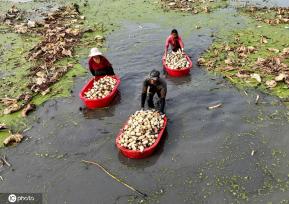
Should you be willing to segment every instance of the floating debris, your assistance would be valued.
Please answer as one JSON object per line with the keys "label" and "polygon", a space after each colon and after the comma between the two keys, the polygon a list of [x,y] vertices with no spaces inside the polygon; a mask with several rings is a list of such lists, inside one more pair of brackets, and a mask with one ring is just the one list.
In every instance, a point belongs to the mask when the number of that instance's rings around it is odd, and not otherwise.
{"label": "floating debris", "polygon": [[34,104],[28,104],[22,111],[21,113],[22,117],[27,117],[27,116],[30,112],[35,110],[36,109],[36,105]]}
{"label": "floating debris", "polygon": [[1,123],[0,124],[0,130],[4,130],[8,128],[6,125],[7,124]]}
{"label": "floating debris", "polygon": [[279,49],[273,48],[268,48],[268,50],[275,53],[279,53],[281,51]]}
{"label": "floating debris", "polygon": [[14,23],[21,20],[22,20],[24,15],[24,12],[20,11],[14,4],[11,9],[9,9],[7,13],[5,15],[3,22],[8,25],[16,24]]}
{"label": "floating debris", "polygon": [[5,115],[10,114],[16,112],[20,110],[25,106],[31,101],[32,97],[29,93],[24,93],[22,94],[16,98],[2,98],[1,97],[0,102],[7,106],[4,110],[3,113]]}
{"label": "floating debris", "polygon": [[221,103],[211,106],[208,107],[209,110],[216,109],[222,107],[223,105],[224,104]]}
{"label": "floating debris", "polygon": [[277,82],[274,80],[269,80],[265,82],[267,83],[266,84],[268,88],[273,88],[277,86]]}
{"label": "floating debris", "polygon": [[43,36],[43,40],[30,50],[29,56],[29,60],[35,60],[43,62],[30,69],[30,77],[32,78],[31,83],[27,86],[34,92],[42,92],[46,91],[49,87],[51,85],[58,81],[69,69],[73,67],[73,65],[70,65],[62,67],[58,67],[54,65],[55,62],[65,57],[72,57],[73,53],[73,49],[75,45],[79,43],[81,37],[84,31],[77,27],[76,23],[81,20],[77,7],[74,5],[69,5],[60,8],[52,13],[48,13],[41,28],[36,31]]}
{"label": "floating debris", "polygon": [[135,192],[139,194],[144,197],[147,197],[148,195],[144,193],[143,193],[130,185],[126,183],[116,176],[111,173],[105,168],[101,165],[95,161],[91,161],[83,160],[81,161],[88,164],[92,164],[97,166],[104,172],[112,178],[126,187]]}
{"label": "floating debris", "polygon": [[207,61],[203,58],[199,58],[197,61],[198,65],[204,65],[206,62]]}
{"label": "floating debris", "polygon": [[[84,32],[91,32],[91,29],[86,29],[81,25],[85,17],[79,15],[79,6],[75,4],[63,6],[52,12],[43,14],[44,17],[43,22],[39,22],[28,19],[27,21],[23,17],[25,13],[18,9],[14,6],[5,14],[4,21],[7,24],[18,33],[29,33],[33,32],[35,34],[41,35],[42,39],[39,43],[30,50],[27,58],[31,61],[33,61],[34,66],[29,69],[28,77],[31,79],[27,86],[32,92],[46,94],[50,91],[49,87],[55,83],[74,66],[70,64],[63,66],[56,65],[56,62],[61,59],[67,57],[72,57],[74,48],[79,42]],[[9,114],[17,111],[27,106],[28,102],[26,100],[23,104],[19,104],[20,100],[14,101],[4,101],[0,100],[2,102],[7,106],[4,111],[5,114]],[[31,92],[30,96],[35,96]]]}
{"label": "floating debris", "polygon": [[262,82],[261,78],[259,74],[253,73],[255,74],[251,74],[250,77],[254,79],[256,79],[260,84]]}
{"label": "floating debris", "polygon": [[260,97],[261,96],[257,95],[255,100],[255,104],[258,104]]}
{"label": "floating debris", "polygon": [[117,80],[109,76],[105,76],[95,81],[94,80],[93,87],[86,92],[84,94],[85,97],[92,100],[95,99],[100,99],[105,97],[109,95],[112,91],[117,83]]}
{"label": "floating debris", "polygon": [[279,82],[284,80],[287,76],[286,74],[282,73],[279,74],[279,75],[275,77],[275,81]]}
{"label": "floating debris", "polygon": [[250,16],[254,17],[257,21],[261,21],[267,24],[272,25],[285,24],[289,24],[289,8],[274,7],[270,8],[266,7],[261,8],[261,7],[252,6],[242,10],[244,11],[244,12],[249,14]]}
{"label": "floating debris", "polygon": [[173,10],[177,10],[183,12],[190,12],[191,14],[206,13],[212,12],[210,11],[217,8],[223,8],[227,6],[228,4],[228,2],[223,0],[161,0],[161,4],[163,8],[163,9],[167,10],[168,9]]}
{"label": "floating debris", "polygon": [[267,44],[268,43],[268,39],[264,36],[261,36],[260,43],[263,44]]}
{"label": "floating debris", "polygon": [[7,159],[5,155],[4,156],[0,158],[0,161],[3,161],[1,162],[9,167],[13,166],[7,161]]}
{"label": "floating debris", "polygon": [[159,131],[163,128],[164,124],[164,119],[165,115],[160,114],[158,111],[152,110],[142,110],[140,111],[136,111],[133,115],[129,117],[129,119],[127,123],[123,129],[119,140],[119,144],[126,149],[135,150],[143,152],[147,148],[153,145],[158,137]]}
{"label": "floating debris", "polygon": [[23,137],[21,134],[13,134],[9,136],[3,141],[4,146],[13,145],[11,144],[20,143],[22,141]]}
{"label": "floating debris", "polygon": [[36,26],[36,22],[34,21],[28,20],[27,24],[28,28],[35,28]]}
{"label": "floating debris", "polygon": [[190,64],[186,57],[182,52],[183,51],[179,50],[176,52],[172,52],[168,54],[167,55],[165,61],[167,66],[171,69],[185,69],[189,67],[190,65]]}
{"label": "floating debris", "polygon": [[[284,63],[284,60],[289,57],[285,49],[285,52],[282,52],[279,56],[275,57],[271,57],[264,59],[260,58],[256,61],[255,66],[255,68],[257,68],[266,74],[269,74],[275,76],[275,82],[283,81],[287,84],[289,85],[288,77],[289,75],[289,70],[288,65]],[[274,85],[276,83],[272,82],[270,82]]]}

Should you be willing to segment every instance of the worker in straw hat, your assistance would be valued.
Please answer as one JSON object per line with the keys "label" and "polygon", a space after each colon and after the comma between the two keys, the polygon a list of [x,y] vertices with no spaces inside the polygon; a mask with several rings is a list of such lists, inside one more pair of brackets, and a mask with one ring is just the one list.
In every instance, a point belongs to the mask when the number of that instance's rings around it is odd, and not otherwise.
{"label": "worker in straw hat", "polygon": [[144,108],[145,103],[147,95],[148,95],[148,100],[147,100],[149,109],[150,108],[154,108],[155,107],[154,105],[153,98],[156,92],[160,100],[160,106],[159,111],[163,113],[164,113],[165,104],[165,100],[167,91],[167,85],[164,79],[160,78],[160,72],[156,70],[152,70],[147,78],[144,80],[143,85],[142,93],[141,98],[141,108]]}
{"label": "worker in straw hat", "polygon": [[89,59],[88,64],[89,64],[89,68],[93,76],[98,76],[111,75],[115,75],[111,64],[103,55],[97,48],[92,48],[89,55]]}

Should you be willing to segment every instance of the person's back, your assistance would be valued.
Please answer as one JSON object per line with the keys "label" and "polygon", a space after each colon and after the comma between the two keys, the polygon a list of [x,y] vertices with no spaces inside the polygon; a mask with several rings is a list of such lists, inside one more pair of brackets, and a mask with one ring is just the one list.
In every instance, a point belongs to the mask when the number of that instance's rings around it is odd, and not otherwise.
{"label": "person's back", "polygon": [[172,51],[176,52],[177,51],[180,49],[182,52],[184,48],[184,45],[182,39],[178,34],[178,31],[175,29],[174,28],[171,32],[170,36],[167,39],[165,45],[165,57],[167,54],[167,50],[168,52],[169,45],[171,45]]}
{"label": "person's back", "polygon": [[111,64],[102,54],[97,48],[92,48],[89,57],[90,57],[88,61],[89,69],[91,72],[93,76],[113,75],[114,75],[114,72]]}
{"label": "person's back", "polygon": [[160,112],[164,113],[165,101],[167,90],[167,85],[165,80],[159,77],[160,73],[159,71],[153,70],[152,70],[149,76],[150,77],[145,78],[144,82],[143,83],[143,87],[141,101],[141,107],[144,108],[144,106],[147,95],[148,93],[148,105],[150,108],[154,108],[153,97],[156,93],[160,99],[160,104],[161,104],[160,108]]}

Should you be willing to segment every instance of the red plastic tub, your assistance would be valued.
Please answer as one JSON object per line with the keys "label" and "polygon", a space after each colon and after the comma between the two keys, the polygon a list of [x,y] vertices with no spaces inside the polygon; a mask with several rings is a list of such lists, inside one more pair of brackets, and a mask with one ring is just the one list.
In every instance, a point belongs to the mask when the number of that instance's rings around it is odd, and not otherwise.
{"label": "red plastic tub", "polygon": [[190,70],[191,69],[193,65],[191,59],[185,54],[184,54],[189,62],[189,67],[184,69],[172,69],[167,66],[165,62],[165,55],[162,60],[162,61],[164,69],[168,74],[169,75],[175,77],[179,77],[184,76],[189,74]]}
{"label": "red plastic tub", "polygon": [[105,76],[95,77],[94,77],[84,86],[79,94],[80,99],[81,99],[86,106],[87,108],[91,109],[98,108],[107,107],[113,99],[117,92],[117,90],[120,84],[120,79],[118,76],[114,75],[115,76],[108,76],[117,80],[117,83],[111,93],[105,97],[100,99],[93,99],[93,100],[85,98],[84,93],[90,89],[92,88],[94,80],[99,80],[99,79],[104,77]]}
{"label": "red plastic tub", "polygon": [[[129,158],[136,159],[141,159],[150,156],[156,149],[163,135],[165,128],[166,128],[167,120],[166,115],[164,118],[164,123],[163,127],[160,131],[158,137],[153,145],[147,148],[145,148],[143,152],[142,152],[138,150],[130,150],[123,147],[119,144],[120,137],[122,133],[122,128],[120,131],[116,139],[116,145],[117,147],[123,155]],[[125,126],[127,123],[124,125]]]}

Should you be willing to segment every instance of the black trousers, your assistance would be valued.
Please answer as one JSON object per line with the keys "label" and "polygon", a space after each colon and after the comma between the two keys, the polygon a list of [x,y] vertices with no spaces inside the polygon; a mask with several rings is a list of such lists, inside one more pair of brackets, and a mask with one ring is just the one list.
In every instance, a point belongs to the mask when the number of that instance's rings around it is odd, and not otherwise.
{"label": "black trousers", "polygon": [[161,96],[160,92],[157,91],[153,89],[148,93],[148,98],[147,103],[148,101],[148,107],[151,108],[155,108],[155,107],[153,99],[155,94],[157,93],[157,94],[160,99],[160,108],[159,106],[160,112],[164,113],[165,103],[165,98],[161,98]]}
{"label": "black trousers", "polygon": [[[147,103],[148,101],[148,107],[152,108],[156,108],[155,107],[153,100],[154,96],[156,92],[149,92],[148,94],[148,98]],[[160,98],[160,94],[157,93],[159,98]]]}

